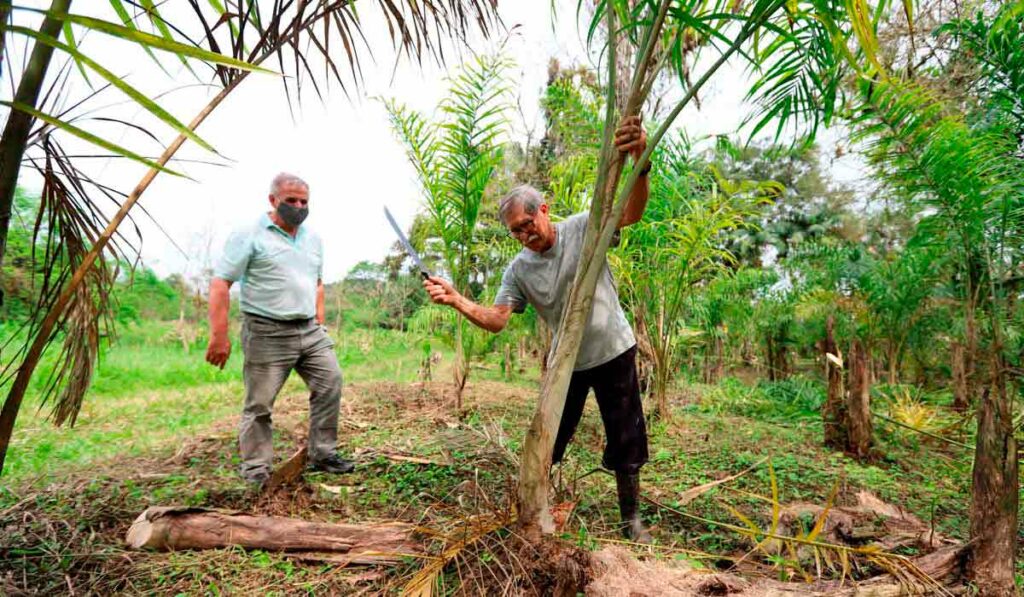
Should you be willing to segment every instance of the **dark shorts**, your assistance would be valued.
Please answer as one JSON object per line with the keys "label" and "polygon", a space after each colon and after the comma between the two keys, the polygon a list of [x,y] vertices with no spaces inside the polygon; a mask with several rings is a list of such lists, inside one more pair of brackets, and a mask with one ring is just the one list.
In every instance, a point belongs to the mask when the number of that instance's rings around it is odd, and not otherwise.
{"label": "dark shorts", "polygon": [[552,463],[560,462],[581,418],[589,390],[593,389],[596,397],[606,434],[606,444],[601,465],[610,470],[634,473],[648,460],[648,445],[645,420],[642,408],[635,358],[637,350],[634,346],[609,362],[590,369],[574,372],[571,379],[561,421],[554,445]]}

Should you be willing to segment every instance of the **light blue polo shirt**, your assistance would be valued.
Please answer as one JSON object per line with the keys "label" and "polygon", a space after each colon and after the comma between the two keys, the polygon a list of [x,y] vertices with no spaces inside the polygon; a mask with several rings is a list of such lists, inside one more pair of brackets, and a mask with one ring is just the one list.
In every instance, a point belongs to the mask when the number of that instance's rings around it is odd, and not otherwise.
{"label": "light blue polo shirt", "polygon": [[240,307],[243,312],[279,320],[309,319],[316,316],[316,293],[319,281],[322,277],[323,261],[322,241],[318,234],[300,225],[294,238],[275,224],[265,212],[254,224],[237,229],[229,236],[222,255],[214,271],[214,276],[232,282],[241,281]]}

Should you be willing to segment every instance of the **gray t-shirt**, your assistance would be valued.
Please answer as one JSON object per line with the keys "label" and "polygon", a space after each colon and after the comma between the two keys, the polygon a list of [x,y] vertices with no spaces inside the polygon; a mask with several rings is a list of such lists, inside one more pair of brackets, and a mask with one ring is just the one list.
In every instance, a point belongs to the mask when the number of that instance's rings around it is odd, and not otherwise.
{"label": "gray t-shirt", "polygon": [[[564,305],[578,266],[588,220],[588,213],[579,213],[556,224],[556,243],[542,254],[524,248],[505,270],[495,304],[512,306],[515,312],[522,313],[527,303],[532,304],[549,327],[557,332]],[[607,363],[633,346],[637,341],[621,307],[611,274],[606,261],[598,280],[592,310],[584,332],[574,371],[585,370]],[[552,347],[558,343],[556,337]]]}

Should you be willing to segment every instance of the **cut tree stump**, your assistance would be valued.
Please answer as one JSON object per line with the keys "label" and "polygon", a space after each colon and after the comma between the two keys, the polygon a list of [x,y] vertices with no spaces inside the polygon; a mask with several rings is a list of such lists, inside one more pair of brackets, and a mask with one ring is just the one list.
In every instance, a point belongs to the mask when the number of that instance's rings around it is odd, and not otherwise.
{"label": "cut tree stump", "polygon": [[330,557],[331,561],[341,561],[354,564],[384,564],[396,562],[403,556],[422,554],[422,548],[412,537],[415,527],[403,523],[345,524],[314,522],[282,517],[256,516],[235,512],[194,508],[150,507],[134,521],[127,534],[126,542],[131,548],[164,551],[195,549],[212,549],[233,546],[271,551],[292,552],[325,552],[344,555],[340,558]]}

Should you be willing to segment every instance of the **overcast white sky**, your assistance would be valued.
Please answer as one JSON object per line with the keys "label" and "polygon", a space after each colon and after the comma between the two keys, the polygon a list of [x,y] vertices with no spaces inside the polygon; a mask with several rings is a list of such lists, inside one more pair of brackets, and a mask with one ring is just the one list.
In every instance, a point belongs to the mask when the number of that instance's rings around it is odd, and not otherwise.
{"label": "overcast white sky", "polygon": [[[322,104],[308,85],[293,121],[278,77],[253,74],[197,131],[226,158],[222,167],[178,163],[195,181],[160,174],[141,202],[167,235],[140,213],[136,215],[145,240],[142,245],[144,264],[162,274],[197,269],[209,243],[214,260],[228,231],[266,211],[268,182],[278,171],[290,171],[303,177],[311,184],[311,214],[307,224],[321,232],[325,242],[325,280],[338,280],[360,260],[381,260],[395,240],[381,210],[386,204],[403,226],[410,224],[421,200],[413,171],[389,126],[378,97],[392,97],[429,113],[444,95],[446,70],[427,63],[422,67],[401,63],[394,73],[392,54],[375,49],[390,47],[387,29],[372,9],[362,11],[367,38],[377,53],[377,61],[364,60],[365,83],[358,91],[350,86],[351,100],[335,86]],[[521,138],[527,125],[543,132],[538,103],[552,56],[565,64],[592,63],[575,19],[576,0],[556,0],[557,18],[553,18],[551,0],[500,0],[500,16],[512,32],[505,49],[516,64],[515,85],[526,120],[516,124],[512,135]],[[154,95],[195,83],[195,79],[175,61],[163,60],[170,76],[164,75],[138,48],[95,34],[79,42],[83,51],[107,64],[138,88]],[[744,76],[737,68],[716,77],[703,95],[703,109],[688,108],[677,121],[691,137],[734,132],[748,109],[743,103]],[[103,181],[126,192],[134,187],[146,168],[119,160],[93,160],[91,166]],[[213,94],[194,85],[160,99],[181,121],[188,122]],[[168,127],[152,124],[147,114],[128,102],[109,110],[128,121],[147,123],[165,144],[175,136]],[[158,156],[161,148],[122,128],[90,126],[130,147]],[[107,3],[93,0],[75,2],[74,11],[116,20]],[[492,41],[470,40],[473,50],[484,53],[505,39],[502,34]],[[841,180],[859,175],[856,166],[837,164],[832,167]],[[199,159],[218,159],[193,146],[179,155]],[[38,189],[38,179],[23,169],[22,185]],[[106,93],[107,104],[122,100],[116,92]],[[451,55],[446,69],[454,69],[461,60]],[[13,93],[6,82],[1,94],[7,100]],[[15,47],[13,64],[18,63],[21,52]],[[32,19],[19,14],[22,23]]]}

